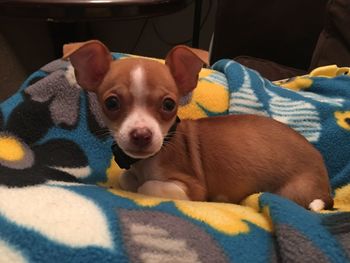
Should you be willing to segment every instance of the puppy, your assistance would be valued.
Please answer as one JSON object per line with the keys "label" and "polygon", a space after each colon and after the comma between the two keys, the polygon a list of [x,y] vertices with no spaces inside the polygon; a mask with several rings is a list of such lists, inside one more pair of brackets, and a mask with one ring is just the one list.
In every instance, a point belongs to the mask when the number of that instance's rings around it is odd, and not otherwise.
{"label": "puppy", "polygon": [[190,93],[197,86],[198,74],[204,64],[205,52],[183,46],[174,47],[166,56],[165,65],[157,61],[143,58],[127,58],[114,61],[107,47],[97,40],[80,43],[64,45],[64,58],[69,58],[74,68],[78,84],[85,90],[96,93],[104,114],[105,121],[117,143],[112,147],[117,161],[122,168],[129,168],[120,178],[121,189],[164,198],[203,201],[218,201],[238,203],[251,194],[259,192],[271,192],[290,199],[302,206],[316,211],[333,206],[327,170],[320,153],[301,135],[287,126],[270,118],[252,115],[236,115],[206,118],[195,120],[184,120],[177,124],[177,111],[180,99]]}

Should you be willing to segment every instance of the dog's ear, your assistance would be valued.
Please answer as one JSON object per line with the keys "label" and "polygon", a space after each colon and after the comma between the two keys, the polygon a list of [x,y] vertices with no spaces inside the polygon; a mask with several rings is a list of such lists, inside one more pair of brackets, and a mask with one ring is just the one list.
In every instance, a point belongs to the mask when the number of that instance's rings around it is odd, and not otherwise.
{"label": "dog's ear", "polygon": [[68,44],[64,45],[63,50],[63,59],[69,58],[75,70],[75,73],[78,84],[83,88],[89,91],[95,91],[102,81],[109,69],[112,58],[110,52],[106,46],[99,41],[95,40],[85,42]]}
{"label": "dog's ear", "polygon": [[173,48],[167,55],[165,61],[166,65],[168,66],[182,96],[186,95],[194,89],[197,85],[198,79],[198,75],[204,64],[208,65],[209,56],[207,51],[191,48],[181,45]]}

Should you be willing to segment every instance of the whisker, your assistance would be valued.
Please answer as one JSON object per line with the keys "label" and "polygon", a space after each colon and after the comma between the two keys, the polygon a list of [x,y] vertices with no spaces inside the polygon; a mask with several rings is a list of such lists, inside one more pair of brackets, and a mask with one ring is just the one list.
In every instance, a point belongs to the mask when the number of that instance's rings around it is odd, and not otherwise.
{"label": "whisker", "polygon": [[110,130],[106,128],[104,129],[102,129],[93,131],[93,133],[97,135],[97,134],[104,133],[110,133]]}
{"label": "whisker", "polygon": [[92,132],[95,136],[99,138],[103,138],[107,136],[111,136],[112,138],[112,134],[110,130],[108,129],[99,129],[101,130],[97,130]]}

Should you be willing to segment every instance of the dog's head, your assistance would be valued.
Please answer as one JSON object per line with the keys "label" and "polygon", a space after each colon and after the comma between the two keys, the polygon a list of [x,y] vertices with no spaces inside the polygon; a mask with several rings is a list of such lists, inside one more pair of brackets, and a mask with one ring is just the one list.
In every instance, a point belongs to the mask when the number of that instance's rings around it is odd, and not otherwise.
{"label": "dog's head", "polygon": [[168,53],[164,64],[154,60],[142,58],[126,58],[114,61],[107,47],[99,41],[94,40],[86,42],[64,45],[64,58],[69,58],[75,70],[77,82],[83,89],[96,93],[102,107],[106,123],[119,147],[130,156],[136,158],[146,158],[155,154],[161,149],[164,138],[175,121],[180,98],[187,95],[197,86],[198,74],[207,59],[206,52],[183,46],[177,46]]}

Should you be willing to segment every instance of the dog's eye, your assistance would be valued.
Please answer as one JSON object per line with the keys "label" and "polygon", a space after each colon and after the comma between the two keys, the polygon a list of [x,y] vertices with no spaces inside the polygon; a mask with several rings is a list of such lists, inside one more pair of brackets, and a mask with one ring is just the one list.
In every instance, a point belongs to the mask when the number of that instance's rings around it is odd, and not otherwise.
{"label": "dog's eye", "polygon": [[162,109],[167,112],[171,112],[175,109],[176,105],[176,103],[173,99],[169,98],[167,98],[163,100]]}
{"label": "dog's eye", "polygon": [[120,102],[118,98],[119,97],[113,96],[109,97],[105,100],[105,105],[108,110],[112,111],[116,111],[120,109]]}

